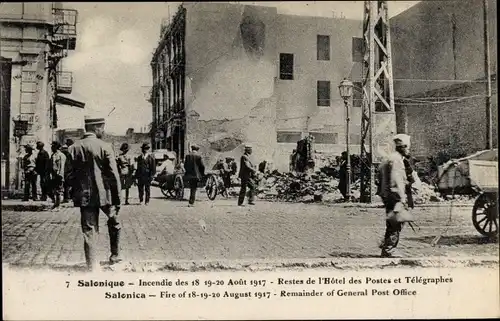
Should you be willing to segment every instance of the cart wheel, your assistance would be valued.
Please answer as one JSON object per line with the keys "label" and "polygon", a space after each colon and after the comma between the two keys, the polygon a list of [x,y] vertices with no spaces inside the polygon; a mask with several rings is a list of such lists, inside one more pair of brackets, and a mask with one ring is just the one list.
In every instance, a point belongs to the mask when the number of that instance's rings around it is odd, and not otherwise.
{"label": "cart wheel", "polygon": [[207,180],[205,188],[206,188],[207,195],[210,200],[214,200],[216,198],[217,194],[217,182],[214,176],[212,174]]}
{"label": "cart wheel", "polygon": [[497,235],[498,231],[498,217],[499,219],[497,203],[494,197],[492,197],[486,194],[481,194],[476,200],[473,209],[472,218],[473,224],[477,231],[483,235],[488,237],[492,237]]}
{"label": "cart wheel", "polygon": [[164,196],[169,197],[169,190],[167,189],[167,185],[165,182],[160,188],[161,191]]}
{"label": "cart wheel", "polygon": [[175,198],[178,200],[182,200],[184,197],[184,186],[182,177],[178,175],[178,176],[175,177],[174,184]]}

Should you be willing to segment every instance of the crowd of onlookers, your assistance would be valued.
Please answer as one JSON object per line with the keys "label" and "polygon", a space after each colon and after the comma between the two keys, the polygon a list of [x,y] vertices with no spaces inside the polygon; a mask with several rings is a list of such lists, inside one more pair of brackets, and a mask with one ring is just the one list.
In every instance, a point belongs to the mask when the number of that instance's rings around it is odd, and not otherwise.
{"label": "crowd of onlookers", "polygon": [[[25,153],[22,162],[22,166],[24,177],[24,190],[23,201],[29,201],[30,195],[33,201],[38,201],[38,181],[41,191],[41,196],[40,201],[46,201],[49,197],[53,203],[53,209],[59,208],[62,203],[67,203],[71,196],[71,187],[68,182],[69,182],[68,176],[71,172],[71,156],[68,151],[68,147],[74,144],[72,139],[67,139],[65,144],[63,145],[56,141],[51,143],[51,156],[44,148],[44,142],[38,141],[34,147],[30,144],[24,145]],[[34,152],[35,148],[37,151],[36,156]]]}

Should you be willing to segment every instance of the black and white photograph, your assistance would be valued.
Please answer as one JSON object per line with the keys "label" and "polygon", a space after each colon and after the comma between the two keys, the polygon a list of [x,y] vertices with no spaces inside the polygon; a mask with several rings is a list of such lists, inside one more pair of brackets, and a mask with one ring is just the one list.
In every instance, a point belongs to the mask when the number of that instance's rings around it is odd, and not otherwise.
{"label": "black and white photograph", "polygon": [[1,208],[4,320],[243,319],[462,318],[500,317],[498,174],[497,37],[497,0],[374,1],[150,2],[0,2],[1,167]]}

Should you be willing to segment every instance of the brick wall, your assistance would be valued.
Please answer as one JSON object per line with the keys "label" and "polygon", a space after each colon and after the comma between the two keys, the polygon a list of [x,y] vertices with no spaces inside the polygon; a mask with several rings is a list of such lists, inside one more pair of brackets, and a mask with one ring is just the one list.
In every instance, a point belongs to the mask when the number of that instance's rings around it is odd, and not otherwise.
{"label": "brick wall", "polygon": [[[438,90],[414,95],[420,97],[464,97],[478,95],[482,97],[464,99],[448,103],[430,104],[420,104],[413,102],[407,104],[408,126],[408,133],[412,138],[412,152],[417,157],[437,156],[441,153],[453,157],[460,157],[484,149],[486,145],[486,114],[485,83],[471,83],[452,86]],[[496,79],[492,84],[494,94],[491,99],[492,109],[493,137],[493,147],[498,147],[498,117],[497,96],[495,92],[496,84]],[[400,103],[397,108],[398,128],[401,132],[403,114]]]}

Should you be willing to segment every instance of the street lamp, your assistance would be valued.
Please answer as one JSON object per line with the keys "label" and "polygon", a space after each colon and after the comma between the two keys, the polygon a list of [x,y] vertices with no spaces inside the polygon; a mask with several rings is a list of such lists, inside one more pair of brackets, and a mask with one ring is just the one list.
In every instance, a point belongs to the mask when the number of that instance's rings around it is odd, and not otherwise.
{"label": "street lamp", "polygon": [[351,192],[351,187],[350,189],[351,181],[351,166],[350,159],[349,136],[350,131],[349,128],[350,119],[349,116],[349,105],[348,101],[352,96],[353,87],[353,83],[345,78],[344,78],[339,85],[339,89],[340,95],[344,101],[344,104],[346,108],[346,140],[347,166],[346,164],[346,190],[347,200],[350,200]]}

